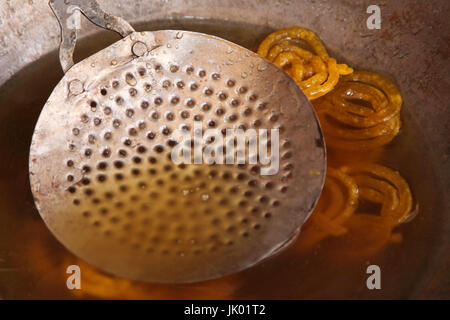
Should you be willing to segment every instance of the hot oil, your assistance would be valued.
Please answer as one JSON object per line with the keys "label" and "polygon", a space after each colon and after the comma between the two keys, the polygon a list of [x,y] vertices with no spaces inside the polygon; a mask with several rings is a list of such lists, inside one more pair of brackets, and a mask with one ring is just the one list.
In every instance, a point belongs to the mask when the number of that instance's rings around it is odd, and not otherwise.
{"label": "hot oil", "polygon": [[[352,257],[345,256],[345,249],[353,244],[329,237],[307,251],[300,251],[295,244],[275,257],[241,273],[221,279],[198,284],[169,286],[138,283],[106,275],[82,262],[67,251],[48,231],[33,204],[28,181],[28,155],[32,132],[40,111],[54,87],[62,77],[57,52],[52,52],[19,72],[0,89],[0,114],[1,122],[0,147],[4,152],[0,161],[0,298],[71,298],[75,297],[112,298],[174,299],[181,298],[288,298],[398,298],[407,297],[419,282],[433,244],[427,234],[434,231],[433,210],[437,196],[428,186],[433,185],[433,171],[427,163],[427,147],[420,133],[420,128],[409,115],[407,106],[403,106],[402,117],[403,124],[401,133],[390,145],[383,150],[366,154],[330,152],[328,166],[337,167],[356,161],[376,161],[398,170],[409,183],[414,196],[420,207],[419,216],[410,223],[397,229],[403,234],[403,243],[390,245],[372,256]],[[184,19],[159,21],[137,26],[137,30],[182,29],[214,34],[254,50],[262,39],[273,30],[264,27],[220,21]],[[118,36],[103,32],[79,42],[76,54],[78,60],[94,53],[117,40]],[[383,291],[369,291],[366,287],[366,267],[371,264],[379,265],[383,273]],[[72,264],[81,265],[83,289],[71,291],[66,288],[66,267]],[[187,194],[193,190],[194,203],[202,205],[203,193],[196,184],[202,182],[193,175],[193,182],[186,185]],[[159,201],[163,196],[170,200],[170,193],[155,191]],[[90,208],[82,208],[88,213]]]}

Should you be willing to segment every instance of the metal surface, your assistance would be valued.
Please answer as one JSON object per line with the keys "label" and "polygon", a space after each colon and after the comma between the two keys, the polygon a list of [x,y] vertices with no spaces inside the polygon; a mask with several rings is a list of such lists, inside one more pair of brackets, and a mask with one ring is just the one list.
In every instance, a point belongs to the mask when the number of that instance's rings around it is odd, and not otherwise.
{"label": "metal surface", "polygon": [[[218,277],[247,268],[272,255],[296,236],[317,202],[325,176],[325,152],[322,134],[312,106],[296,84],[284,72],[248,50],[216,37],[185,31],[157,31],[134,33],[70,68],[50,97],[41,114],[33,136],[30,155],[30,181],[36,205],[49,228],[67,248],[88,262],[111,273],[143,281],[176,283],[199,281]],[[177,165],[170,159],[170,151],[180,142],[172,135],[179,127],[194,134],[194,121],[201,122],[203,133],[209,128],[218,129],[225,138],[225,129],[277,129],[279,133],[279,167],[270,175],[262,175],[265,165],[259,164],[197,164]],[[271,139],[272,153],[277,144]]]}
{"label": "metal surface", "polygon": [[[448,59],[449,2],[444,0],[413,0],[379,1],[382,17],[381,30],[368,30],[366,26],[366,8],[374,2],[355,0],[340,1],[324,0],[311,1],[307,0],[288,1],[264,0],[255,2],[227,0],[122,1],[100,0],[100,4],[114,14],[119,14],[136,26],[142,22],[159,24],[165,18],[184,28],[183,19],[198,21],[224,21],[235,24],[247,24],[248,28],[265,28],[263,32],[255,33],[255,44],[272,30],[294,25],[300,25],[316,31],[334,55],[358,69],[381,72],[396,80],[405,101],[403,121],[421,129],[410,143],[411,149],[403,153],[407,160],[402,169],[418,170],[415,164],[418,156],[426,165],[416,179],[412,173],[405,176],[415,183],[415,195],[424,194],[421,203],[421,217],[411,225],[432,219],[434,228],[425,230],[418,227],[414,237],[420,242],[431,241],[431,247],[413,247],[411,256],[420,260],[419,270],[411,275],[411,284],[404,290],[400,285],[405,278],[386,278],[389,270],[396,274],[395,268],[387,267],[383,277],[397,289],[384,286],[381,297],[395,298],[420,297],[448,298],[450,229],[449,210],[449,144],[448,139],[449,121],[448,112],[449,90],[448,75],[450,71]],[[56,55],[46,55],[59,47],[60,33],[56,19],[45,1],[6,1],[0,2],[0,84],[8,86],[19,71],[28,71],[27,66],[39,60],[54,66],[58,63]],[[25,210],[22,205],[28,201],[25,157],[28,151],[29,139],[41,104],[38,96],[33,100],[29,94],[23,97],[21,88],[16,97],[2,97],[1,120],[2,138],[1,149],[5,150],[0,161],[0,180],[4,183],[1,204],[13,207],[13,216],[1,234],[19,234],[24,222],[32,220],[37,213],[31,209]],[[405,257],[410,241],[407,241],[402,251],[395,255],[393,265],[399,266],[407,264],[407,269],[413,270],[413,262]],[[258,291],[249,297],[274,297],[282,294],[271,286],[265,290],[256,286]],[[19,249],[13,249],[19,257],[28,245],[11,239],[4,242],[3,251],[16,242]],[[98,28],[84,28],[88,22],[82,21],[81,39],[98,32]],[[27,88],[49,88],[38,85],[44,81],[40,77],[30,77]],[[277,283],[287,289],[294,278],[284,280],[277,277]],[[266,277],[257,272],[253,277],[256,284],[266,282]],[[345,290],[353,298],[363,296],[369,299],[373,293],[352,295],[351,290]],[[336,294],[327,297],[339,298],[345,295],[339,286]],[[53,69],[41,63],[40,75]],[[267,268],[272,276],[280,269]],[[237,35],[232,37],[235,42],[242,39]],[[298,297],[293,290],[289,298]],[[422,146],[421,141],[425,143],[423,150],[415,150]],[[100,34],[95,40],[104,39]],[[7,264],[9,258],[2,255]],[[254,287],[249,283],[249,291]],[[48,81],[55,81],[54,76]]]}

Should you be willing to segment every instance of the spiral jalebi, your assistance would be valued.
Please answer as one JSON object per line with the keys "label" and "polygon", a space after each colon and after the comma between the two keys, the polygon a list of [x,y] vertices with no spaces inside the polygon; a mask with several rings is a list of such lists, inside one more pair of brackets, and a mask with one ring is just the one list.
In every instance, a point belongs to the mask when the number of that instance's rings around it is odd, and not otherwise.
{"label": "spiral jalebi", "polygon": [[381,165],[369,163],[354,164],[340,169],[354,179],[358,186],[360,202],[367,201],[381,206],[379,212],[374,212],[368,213],[358,209],[354,215],[343,224],[347,228],[348,232],[340,239],[346,249],[341,251],[340,254],[348,258],[369,258],[375,254],[390,243],[397,243],[402,241],[402,237],[401,233],[395,231],[397,226],[409,220],[418,211],[413,209],[413,201],[410,189],[406,181],[401,177],[399,173],[391,169]]}
{"label": "spiral jalebi", "polygon": [[[335,87],[339,80],[339,75],[345,75],[350,74],[354,71],[345,64],[338,64],[334,58],[329,57],[328,53],[319,37],[313,32],[307,29],[300,27],[292,27],[279,30],[271,34],[263,40],[258,49],[258,53],[286,71],[296,82],[310,100],[316,99],[328,93]],[[312,52],[299,46],[301,40],[305,41],[312,49]]]}
{"label": "spiral jalebi", "polygon": [[359,190],[359,195],[361,199],[378,204],[382,207],[378,215],[393,227],[408,220],[413,211],[413,201],[411,192],[409,186],[399,173],[387,167],[378,164],[368,163],[359,163],[341,169],[355,180]]}
{"label": "spiral jalebi", "polygon": [[336,88],[325,96],[313,102],[319,117],[324,133],[327,145],[333,148],[351,150],[365,150],[380,147],[390,142],[398,133],[401,125],[400,112],[402,101],[400,92],[392,82],[380,75],[362,71],[357,71],[342,78]]}
{"label": "spiral jalebi", "polygon": [[299,247],[303,249],[309,248],[328,236],[339,236],[344,234],[348,231],[342,224],[351,217],[357,208],[358,202],[358,188],[355,181],[351,177],[340,170],[328,167],[323,191],[318,203],[314,211],[302,229],[302,235],[299,242]]}
{"label": "spiral jalebi", "polygon": [[[302,229],[299,245],[303,249],[310,248],[325,238],[332,236],[349,240],[359,238],[360,247],[356,251],[360,254],[374,253],[387,243],[401,241],[401,234],[393,231],[397,225],[408,220],[412,215],[412,197],[408,184],[396,171],[380,165],[370,163],[368,156],[390,142],[399,132],[401,124],[400,117],[402,98],[398,88],[388,79],[378,74],[362,71],[356,71],[344,64],[337,64],[335,59],[331,58],[321,40],[313,31],[300,27],[292,27],[276,31],[265,38],[258,47],[258,52],[290,75],[313,103],[322,125],[327,146],[332,148],[335,158],[343,155],[342,150],[363,151],[366,157],[362,156],[361,163],[352,162],[341,169],[328,168],[327,175],[322,195],[315,210]],[[366,212],[357,204],[368,201],[381,206],[380,212]],[[305,41],[311,50],[300,47],[301,41]]]}
{"label": "spiral jalebi", "polygon": [[[353,243],[345,249],[347,255],[354,254],[361,256],[370,256],[390,242],[401,242],[401,234],[395,232],[395,227],[408,220],[415,212],[413,208],[413,200],[409,186],[399,173],[387,167],[371,163],[362,163],[336,169],[328,168],[327,177],[322,195],[314,212],[304,227],[299,244],[300,248],[305,249],[310,248],[315,244],[327,237],[342,237],[342,241],[347,242],[357,239],[357,243]],[[367,213],[359,205],[363,200],[380,205],[380,211]]]}

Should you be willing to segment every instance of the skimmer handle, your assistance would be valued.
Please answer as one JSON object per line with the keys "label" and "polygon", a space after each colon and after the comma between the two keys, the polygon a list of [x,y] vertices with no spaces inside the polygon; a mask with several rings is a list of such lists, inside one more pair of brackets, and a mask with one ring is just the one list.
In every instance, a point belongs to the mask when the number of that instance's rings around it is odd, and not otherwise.
{"label": "skimmer handle", "polygon": [[65,74],[74,64],[73,55],[77,39],[77,32],[80,27],[80,18],[82,14],[93,23],[103,28],[117,32],[124,38],[135,31],[133,27],[128,22],[121,18],[110,14],[101,9],[96,0],[50,0],[49,4],[58,20],[61,28],[61,41],[59,53],[60,63]]}

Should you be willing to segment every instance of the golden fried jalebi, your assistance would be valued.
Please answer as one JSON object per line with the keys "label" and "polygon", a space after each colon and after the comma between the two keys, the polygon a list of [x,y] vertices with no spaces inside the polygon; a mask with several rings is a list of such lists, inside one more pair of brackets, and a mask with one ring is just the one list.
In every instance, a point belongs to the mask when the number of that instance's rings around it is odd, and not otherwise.
{"label": "golden fried jalebi", "polygon": [[109,275],[103,273],[80,260],[76,261],[67,261],[66,265],[74,264],[79,265],[83,273],[83,282],[81,290],[73,290],[72,293],[76,296],[80,298],[125,299],[133,299],[137,300],[144,299],[152,299],[156,300],[165,299],[232,299],[235,292],[240,285],[240,281],[236,275],[215,280],[211,280],[199,283],[179,285],[151,284],[143,283]]}
{"label": "golden fried jalebi", "polygon": [[[413,202],[411,192],[408,185],[398,172],[381,165],[369,163],[362,163],[336,169],[328,168],[326,181],[322,195],[315,210],[303,228],[298,247],[302,249],[307,249],[329,236],[342,236],[342,241],[347,242],[351,239],[358,239],[358,243],[347,246],[346,255],[370,256],[390,242],[401,242],[401,234],[393,233],[393,229],[399,224],[408,220],[412,213],[412,206]],[[362,201],[367,201],[381,205],[380,212],[363,213],[359,205]]]}
{"label": "golden fried jalebi", "polygon": [[402,241],[401,234],[393,231],[396,226],[406,221],[411,217],[413,201],[409,186],[399,173],[391,169],[381,165],[369,163],[361,163],[341,168],[341,170],[353,178],[358,186],[360,203],[365,200],[381,206],[380,212],[362,213],[358,207],[355,214],[343,224],[349,230],[341,239],[346,249],[343,253],[347,258],[352,257],[356,257],[363,258],[372,256],[389,243],[397,243]]}
{"label": "golden fried jalebi", "polygon": [[[81,299],[151,299],[155,300],[164,299],[234,299],[236,291],[243,285],[242,275],[238,274],[228,276],[218,279],[180,285],[160,284],[145,283],[115,276],[105,273],[77,258],[55,243],[53,237],[48,231],[45,225],[38,220],[31,220],[22,226],[29,244],[23,253],[23,257],[33,262],[29,272],[39,279],[46,278],[45,282],[55,288],[63,288],[62,291]],[[66,290],[66,282],[69,276],[66,268],[71,265],[76,265],[80,267],[81,273],[81,290]],[[36,236],[42,241],[32,241]]]}
{"label": "golden fried jalebi", "polygon": [[399,173],[391,169],[381,165],[369,163],[361,163],[346,167],[341,169],[352,177],[356,182],[358,186],[360,198],[377,204],[381,205],[381,210],[379,216],[394,227],[400,223],[405,222],[411,215],[413,203],[411,192],[407,182],[401,177]]}
{"label": "golden fried jalebi", "polygon": [[302,229],[302,235],[299,242],[299,247],[303,249],[309,248],[323,239],[330,235],[337,236],[344,234],[347,230],[342,224],[353,214],[358,204],[358,189],[354,180],[348,175],[337,169],[327,168],[327,175],[323,191],[315,210]]}
{"label": "golden fried jalebi", "polygon": [[319,117],[324,133],[327,145],[333,148],[352,150],[365,150],[375,148],[387,144],[398,134],[400,127],[400,112],[402,101],[400,92],[392,82],[380,75],[362,71],[356,71],[352,74],[341,78],[340,82],[334,90],[313,103]]}
{"label": "golden fried jalebi", "polygon": [[[319,37],[313,32],[304,28],[298,27],[292,27],[276,31],[263,40],[258,49],[258,53],[286,71],[296,82],[310,100],[316,99],[324,95],[333,89],[339,81],[339,76],[349,74],[354,71],[345,64],[337,64],[335,59],[330,57]],[[313,52],[302,48],[298,45],[300,40],[304,41],[312,48]]]}

